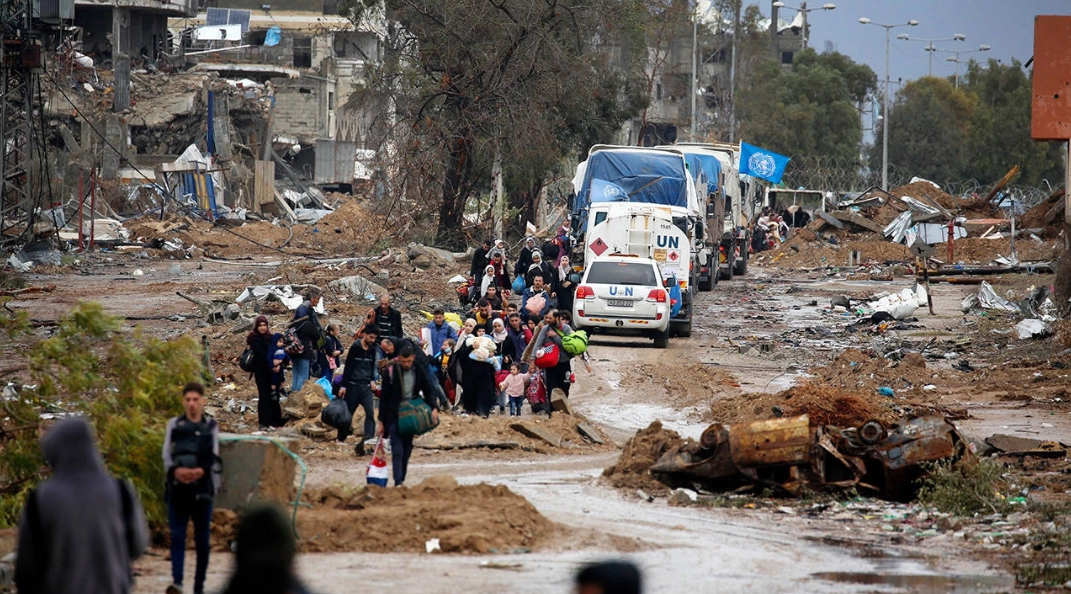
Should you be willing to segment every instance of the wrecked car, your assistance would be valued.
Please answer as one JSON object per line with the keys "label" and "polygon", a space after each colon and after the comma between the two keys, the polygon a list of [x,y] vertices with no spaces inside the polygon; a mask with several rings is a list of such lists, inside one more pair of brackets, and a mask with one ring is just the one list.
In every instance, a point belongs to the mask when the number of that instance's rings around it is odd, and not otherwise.
{"label": "wrecked car", "polygon": [[925,471],[925,463],[959,457],[965,450],[966,442],[954,426],[942,416],[924,416],[887,426],[876,420],[867,421],[858,427],[811,426],[807,415],[733,425],[713,424],[702,433],[699,442],[691,441],[665,454],[650,470],[659,481],[672,486],[698,485],[714,491],[725,491],[770,488],[797,495],[809,489],[834,488],[857,488],[891,500],[908,501],[916,494],[917,480]]}

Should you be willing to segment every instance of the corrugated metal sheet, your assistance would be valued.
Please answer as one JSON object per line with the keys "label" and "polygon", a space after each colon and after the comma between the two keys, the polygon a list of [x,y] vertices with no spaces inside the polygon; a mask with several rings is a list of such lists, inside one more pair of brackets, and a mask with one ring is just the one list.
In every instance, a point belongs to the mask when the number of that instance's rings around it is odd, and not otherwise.
{"label": "corrugated metal sheet", "polygon": [[317,140],[315,146],[315,165],[314,182],[318,184],[353,183],[355,166],[356,144],[352,142],[344,142],[328,140]]}

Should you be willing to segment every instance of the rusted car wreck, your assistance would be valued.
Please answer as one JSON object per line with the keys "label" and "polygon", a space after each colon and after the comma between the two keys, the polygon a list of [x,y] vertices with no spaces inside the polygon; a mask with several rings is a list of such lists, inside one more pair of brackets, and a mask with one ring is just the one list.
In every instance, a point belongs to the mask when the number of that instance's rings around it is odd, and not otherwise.
{"label": "rusted car wreck", "polygon": [[713,423],[704,431],[698,443],[691,440],[664,455],[650,470],[661,482],[674,486],[698,485],[714,491],[746,490],[750,488],[773,488],[797,495],[808,489],[856,487],[888,499],[906,501],[913,497],[917,489],[916,481],[925,471],[923,463],[961,456],[966,447],[965,439],[943,416],[924,416],[887,426],[874,419],[852,429],[823,426],[811,427],[808,415],[727,426]]}

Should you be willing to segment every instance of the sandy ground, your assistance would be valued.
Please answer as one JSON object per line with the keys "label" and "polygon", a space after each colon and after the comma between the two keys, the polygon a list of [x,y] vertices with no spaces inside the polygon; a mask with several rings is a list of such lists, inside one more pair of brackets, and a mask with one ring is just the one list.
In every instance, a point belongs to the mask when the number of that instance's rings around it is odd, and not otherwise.
{"label": "sandy ground", "polygon": [[[571,575],[582,562],[607,557],[627,557],[643,567],[649,592],[738,592],[1005,591],[1011,578],[963,551],[963,545],[950,539],[893,545],[854,533],[849,525],[762,510],[668,506],[662,498],[650,503],[631,492],[614,490],[599,475],[617,459],[616,447],[498,451],[418,449],[412,458],[409,485],[437,475],[452,475],[462,484],[499,484],[526,498],[541,514],[567,531],[524,554],[308,553],[299,557],[299,572],[313,591],[329,593],[389,587],[398,592],[436,591],[556,593],[569,591]],[[813,370],[830,366],[845,347],[879,350],[900,344],[924,344],[936,335],[943,354],[967,327],[958,305],[971,286],[933,285],[936,317],[920,310],[914,327],[878,335],[839,331],[855,318],[829,309],[829,297],[840,294],[859,296],[905,288],[911,281],[880,282],[856,281],[753,267],[747,277],[722,284],[698,297],[696,331],[691,339],[674,338],[667,350],[655,349],[646,339],[596,336],[592,341],[593,373],[577,369],[572,405],[618,445],[656,419],[685,436],[696,437],[713,419],[713,401],[744,398],[746,393],[775,393],[814,377]],[[190,331],[190,323],[158,319],[168,315],[196,316],[196,306],[174,295],[176,289],[204,298],[232,299],[235,288],[267,280],[278,273],[275,268],[184,261],[182,274],[169,273],[167,261],[122,262],[95,261],[91,275],[37,275],[31,282],[63,282],[64,292],[10,302],[12,309],[31,309],[34,319],[56,319],[80,299],[101,298],[109,311],[152,319],[137,322],[158,335],[175,336]],[[972,417],[959,423],[964,432],[980,438],[998,432],[1071,442],[1071,415],[1068,407],[1013,399],[1010,379],[987,385],[964,378],[933,396],[943,404],[968,407]],[[305,441],[302,452],[309,466],[308,489],[362,485],[366,460],[353,458],[351,446]],[[166,551],[156,550],[137,564],[137,593],[161,592],[170,580]],[[949,359],[941,355],[925,364],[936,383],[960,357],[978,361],[977,351],[995,348],[978,340]],[[210,568],[209,591],[221,588],[231,563],[229,554],[217,553]],[[846,582],[835,574],[884,575],[882,584],[898,584],[902,589]],[[1028,347],[1011,344],[1004,346],[1009,363],[1030,355]],[[971,588],[957,590],[946,577],[970,575]],[[749,346],[770,345],[767,353],[747,353]],[[236,393],[248,402],[252,391],[240,384]],[[1067,383],[1052,372],[1045,386]],[[133,278],[132,269],[141,268],[146,274]],[[481,501],[459,502],[479,509]]]}

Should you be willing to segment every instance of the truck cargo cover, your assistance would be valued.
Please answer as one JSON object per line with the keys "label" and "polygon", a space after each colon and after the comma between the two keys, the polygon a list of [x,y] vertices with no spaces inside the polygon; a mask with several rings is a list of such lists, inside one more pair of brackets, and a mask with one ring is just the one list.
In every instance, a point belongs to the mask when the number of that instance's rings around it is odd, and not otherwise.
{"label": "truck cargo cover", "polygon": [[[607,151],[594,152],[588,159],[583,183],[578,194],[574,210],[578,212],[589,207],[592,202],[623,202],[640,203],[678,207],[693,212],[699,211],[695,196],[689,196],[684,163],[680,155],[668,152],[661,154],[655,151]],[[594,193],[599,195],[593,196],[592,187],[602,190]]]}

